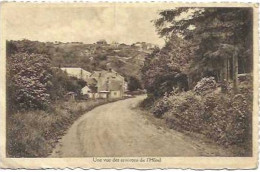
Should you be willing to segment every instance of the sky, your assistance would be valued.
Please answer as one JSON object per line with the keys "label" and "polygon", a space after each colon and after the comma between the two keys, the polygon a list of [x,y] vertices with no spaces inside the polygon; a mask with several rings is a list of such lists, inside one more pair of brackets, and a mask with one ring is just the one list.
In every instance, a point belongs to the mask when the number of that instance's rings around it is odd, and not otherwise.
{"label": "sky", "polygon": [[8,40],[18,40],[23,39],[36,40],[46,42],[48,41],[75,42],[93,43],[104,38],[109,43],[115,41],[121,43],[131,44],[137,42],[146,42],[155,44],[161,47],[164,43],[164,39],[159,37],[151,20],[158,18],[158,13],[161,7],[147,7],[143,6],[139,7],[118,7],[112,6],[100,7],[58,7],[58,6],[50,8],[42,7],[39,5],[33,8],[23,6],[23,7],[12,9],[11,10],[6,17],[6,35]]}

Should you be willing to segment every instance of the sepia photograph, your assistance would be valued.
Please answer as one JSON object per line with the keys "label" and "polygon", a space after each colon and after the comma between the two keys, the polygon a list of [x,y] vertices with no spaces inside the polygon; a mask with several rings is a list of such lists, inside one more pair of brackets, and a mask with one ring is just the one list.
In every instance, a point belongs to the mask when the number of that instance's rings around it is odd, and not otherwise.
{"label": "sepia photograph", "polygon": [[[82,167],[97,168],[159,168],[174,167],[215,168],[219,167],[234,168],[257,167],[257,139],[258,57],[257,32],[258,4],[213,4],[115,3],[61,3],[57,4],[39,3],[1,3],[1,58],[1,87],[1,139],[1,166],[12,168],[45,168],[49,167],[70,168]],[[192,158],[205,163],[192,162]],[[65,159],[72,161],[59,161]],[[214,158],[222,161],[216,162]],[[238,158],[236,162],[233,158]]]}

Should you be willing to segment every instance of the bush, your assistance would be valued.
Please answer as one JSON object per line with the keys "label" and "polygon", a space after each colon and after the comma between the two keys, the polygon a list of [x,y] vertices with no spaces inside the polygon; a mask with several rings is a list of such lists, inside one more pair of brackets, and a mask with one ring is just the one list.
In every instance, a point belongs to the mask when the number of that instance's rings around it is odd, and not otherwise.
{"label": "bush", "polygon": [[146,99],[145,99],[140,103],[140,107],[144,109],[148,109],[147,110],[151,109],[151,108],[154,104],[155,98],[152,96],[154,95],[148,94]]}
{"label": "bush", "polygon": [[199,132],[202,130],[204,117],[205,106],[202,101],[200,96],[197,95],[191,91],[187,91],[189,92],[185,92],[175,95],[169,96],[168,100],[170,105],[170,110],[163,116],[166,120],[167,125],[171,128],[178,130],[183,130]]}
{"label": "bush", "polygon": [[204,77],[206,78],[202,78],[196,85],[193,90],[198,94],[205,94],[211,91],[216,89],[217,85],[215,80],[214,77]]}
{"label": "bush", "polygon": [[17,53],[12,55],[7,58],[7,87],[8,97],[13,98],[8,100],[8,106],[14,107],[13,104],[19,109],[45,109],[50,102],[50,95],[47,89],[49,81],[51,77],[49,70],[50,68],[50,60],[47,56],[40,54]]}
{"label": "bush", "polygon": [[[211,103],[213,105],[212,109],[207,106],[206,110],[211,112],[209,118],[210,125],[205,128],[204,133],[205,134],[217,142],[227,146],[228,145],[239,144],[244,143],[248,141],[248,137],[250,137],[250,131],[249,131],[251,120],[252,110],[246,100],[245,96],[241,94],[234,95],[234,96],[229,95],[225,95],[214,95],[213,101],[211,101],[215,103]],[[210,104],[208,101],[209,97],[208,95],[205,99],[205,104]]]}
{"label": "bush", "polygon": [[131,91],[136,91],[138,89],[142,89],[141,83],[140,80],[133,76],[130,76],[128,80],[128,90]]}
{"label": "bush", "polygon": [[252,76],[248,76],[247,74],[246,78],[245,76],[243,81],[240,77],[239,80],[240,80],[239,85],[239,93],[245,95],[246,99],[247,97],[247,102],[252,102],[253,98],[253,80]]}
{"label": "bush", "polygon": [[153,106],[152,111],[154,115],[154,116],[159,118],[163,116],[165,112],[166,113],[169,109],[170,107],[169,103],[168,98],[169,97],[165,96],[161,99],[160,99],[154,103],[154,108]]}
{"label": "bush", "polygon": [[251,122],[252,108],[251,101],[248,101],[245,95],[241,94],[231,95],[232,94],[215,93],[211,93],[204,95],[199,95],[191,91],[174,94],[169,95],[171,96],[166,96],[156,102],[153,109],[153,114],[157,117],[161,117],[165,119],[168,126],[173,129],[181,131],[186,131],[195,132],[203,134],[208,137],[220,144],[227,146],[232,145],[239,145],[244,144],[250,141],[251,133],[250,126]]}

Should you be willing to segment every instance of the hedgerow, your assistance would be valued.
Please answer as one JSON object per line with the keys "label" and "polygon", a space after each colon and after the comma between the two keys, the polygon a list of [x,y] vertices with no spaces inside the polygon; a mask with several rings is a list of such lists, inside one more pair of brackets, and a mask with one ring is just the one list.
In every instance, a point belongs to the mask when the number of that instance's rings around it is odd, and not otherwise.
{"label": "hedgerow", "polygon": [[167,125],[171,128],[180,131],[187,131],[200,133],[220,144],[225,146],[234,145],[240,145],[248,142],[251,134],[251,127],[250,127],[252,112],[252,99],[247,98],[252,96],[252,92],[245,86],[251,84],[251,82],[248,83],[240,83],[240,85],[244,85],[237,94],[230,93],[225,93],[214,91],[214,89],[210,88],[211,92],[207,92],[208,89],[201,88],[201,92],[205,91],[207,94],[199,94],[195,91],[191,91],[178,93],[173,93],[156,101],[152,110],[153,114],[157,117],[161,117],[166,120]]}

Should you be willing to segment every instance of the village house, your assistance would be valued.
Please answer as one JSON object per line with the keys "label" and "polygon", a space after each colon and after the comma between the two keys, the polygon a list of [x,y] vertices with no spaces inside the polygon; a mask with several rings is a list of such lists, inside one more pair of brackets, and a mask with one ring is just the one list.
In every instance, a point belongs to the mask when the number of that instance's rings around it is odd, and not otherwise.
{"label": "village house", "polygon": [[106,40],[103,39],[98,41],[97,40],[96,44],[105,45],[107,44]]}
{"label": "village house", "polygon": [[68,74],[68,76],[75,77],[79,79],[81,79],[85,81],[87,81],[89,77],[91,74],[91,73],[81,68],[67,67],[61,67],[63,68],[59,68]]}
{"label": "village house", "polygon": [[125,88],[126,90],[125,83],[125,79],[119,74],[113,70],[111,69],[107,70],[109,71],[101,70],[103,71],[94,71],[90,76],[88,80],[91,81],[92,87],[94,83],[96,88],[96,90],[95,91],[91,90],[91,91],[86,88],[85,88],[84,92],[88,91],[88,94],[90,98],[120,98],[124,96]]}
{"label": "village house", "polygon": [[136,47],[140,50],[139,51],[151,50],[155,48],[156,47],[158,46],[155,45],[150,43],[142,42],[137,42],[132,45],[132,46]]}
{"label": "village house", "polygon": [[87,85],[81,89],[81,92],[84,98],[99,98],[99,94],[95,91],[96,90],[92,88],[91,90],[90,86]]}
{"label": "village house", "polygon": [[127,84],[125,81],[124,77],[119,74],[113,70],[112,69],[99,71],[95,71],[91,73],[81,68],[67,67],[66,67],[59,68],[68,74],[68,76],[75,77],[82,80],[86,81],[87,85],[82,88],[81,92],[83,96],[87,96],[89,98],[112,98],[110,99],[116,98],[120,98],[124,96],[124,92],[125,92],[127,88]]}
{"label": "village house", "polygon": [[94,78],[89,77],[86,82],[87,82],[87,85],[86,86],[82,88],[81,92],[84,97],[87,96],[87,98],[99,98],[99,95],[97,91],[97,80]]}
{"label": "village house", "polygon": [[159,46],[157,46],[157,45],[149,43],[145,44],[147,45],[147,49],[150,50],[150,49],[154,49]]}
{"label": "village house", "polygon": [[146,44],[144,43],[146,42],[137,42],[133,44],[133,46],[138,48],[140,52],[141,51],[148,49],[147,48]]}
{"label": "village house", "polygon": [[111,45],[113,48],[117,48],[119,45],[119,43],[114,41],[111,43]]}

